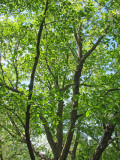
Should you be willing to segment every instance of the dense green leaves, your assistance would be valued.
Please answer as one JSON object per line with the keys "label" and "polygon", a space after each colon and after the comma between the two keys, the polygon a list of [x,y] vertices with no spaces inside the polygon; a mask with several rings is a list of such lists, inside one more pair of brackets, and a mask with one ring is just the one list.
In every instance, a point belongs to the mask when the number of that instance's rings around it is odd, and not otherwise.
{"label": "dense green leaves", "polygon": [[[109,127],[113,128],[111,139],[109,139],[101,153],[102,159],[106,160],[113,159],[117,160],[119,156],[119,139],[120,129],[119,125],[120,103],[120,83],[119,79],[120,75],[120,54],[119,50],[120,46],[119,41],[119,1],[95,1],[91,0],[87,1],[71,0],[60,1],[54,0],[49,0],[48,8],[45,14],[46,1],[24,1],[20,0],[14,1],[6,0],[0,4],[2,11],[0,25],[1,31],[0,35],[1,39],[0,68],[0,127],[1,131],[0,147],[2,147],[0,154],[2,154],[4,159],[29,159],[26,143],[26,123],[28,119],[31,145],[37,159],[45,159],[42,157],[53,158],[56,160],[71,159],[89,159],[93,156],[94,152],[101,143],[101,139],[107,138],[106,133],[109,129]],[[38,142],[39,138],[44,139],[47,145],[42,145],[42,140]],[[40,43],[37,47],[38,38],[41,31]],[[36,56],[38,53],[38,46],[40,47],[40,57]],[[30,85],[33,78],[33,89]],[[6,152],[12,150],[8,156]],[[45,17],[45,22],[41,25]],[[36,69],[32,66],[37,65]],[[74,149],[76,143],[76,150]],[[5,151],[2,150],[6,147]]]}

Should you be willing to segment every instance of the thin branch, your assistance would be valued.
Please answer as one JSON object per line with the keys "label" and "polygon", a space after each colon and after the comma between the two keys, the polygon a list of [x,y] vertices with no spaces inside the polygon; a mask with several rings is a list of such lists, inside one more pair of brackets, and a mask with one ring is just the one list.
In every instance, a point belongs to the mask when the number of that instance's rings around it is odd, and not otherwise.
{"label": "thin branch", "polygon": [[7,113],[10,120],[15,130],[16,131],[18,136],[20,136],[21,140],[22,138],[23,137],[24,137],[21,133],[18,126],[16,124],[12,117],[11,117],[9,113]]}
{"label": "thin branch", "polygon": [[10,120],[13,126],[15,131],[16,131],[18,136],[20,137],[20,141],[26,143],[26,140],[25,135],[24,135],[20,132],[19,128],[16,124],[12,117],[11,117],[9,113],[7,113]]}
{"label": "thin branch", "polygon": [[114,91],[120,90],[120,88],[114,88],[116,89],[111,89],[107,90],[105,94],[103,95],[107,95],[109,92]]}
{"label": "thin branch", "polygon": [[[74,86],[74,84],[68,84],[70,85],[66,85],[66,86],[61,88],[61,91],[65,91],[71,87],[72,86]],[[83,83],[78,84],[81,85],[89,87],[94,87],[98,85],[90,85]]]}
{"label": "thin branch", "polygon": [[25,153],[24,151],[26,150],[24,148],[23,151],[21,149],[18,154],[16,150],[16,153],[14,150],[14,153],[8,158],[6,159],[10,160],[12,159],[13,160],[14,158],[18,158],[15,156],[19,156]]}
{"label": "thin branch", "polygon": [[[58,73],[55,72],[55,76],[53,73],[49,65],[48,64],[47,58],[45,57],[46,64],[48,69],[50,73],[54,79],[55,88],[58,87]],[[47,52],[47,47],[46,49],[46,54]]]}
{"label": "thin branch", "polygon": [[4,83],[5,81],[3,68],[0,60],[0,65],[2,73],[3,81]]}
{"label": "thin branch", "polygon": [[14,81],[9,79],[11,78],[9,77],[7,77],[7,78],[9,82],[13,89],[14,87],[14,86],[11,81]]}
{"label": "thin branch", "polygon": [[[114,137],[116,138],[112,138],[109,142],[109,144],[114,141],[117,141],[120,139],[119,137]],[[117,142],[117,143],[118,143],[119,142]]]}
{"label": "thin branch", "polygon": [[49,85],[48,87],[50,91],[52,88],[51,84],[47,76],[47,80]]}
{"label": "thin branch", "polygon": [[93,68],[89,75],[86,79],[86,81],[85,79],[83,83],[87,81],[89,78],[90,80],[90,78],[92,74],[95,69]]}
{"label": "thin branch", "polygon": [[113,145],[117,151],[120,151],[120,148],[116,146],[113,144]]}
{"label": "thin branch", "polygon": [[48,64],[47,58],[45,57],[46,64],[49,71],[52,76],[52,78],[53,76],[55,80],[55,77],[49,65]]}
{"label": "thin branch", "polygon": [[119,72],[118,70],[115,74],[115,75],[119,73]]}
{"label": "thin branch", "polygon": [[[38,61],[40,54],[40,42],[42,34],[43,26],[43,25],[45,21],[46,13],[48,9],[48,0],[46,2],[45,10],[43,15],[43,19],[40,26],[38,34],[37,43],[37,48],[36,46],[37,52],[37,56],[36,54],[35,60],[32,71],[31,76],[30,82],[29,89],[30,92],[33,90],[33,86],[34,82],[36,69],[38,62]],[[29,101],[31,99],[32,95],[32,93],[31,92],[30,94],[29,97]]]}
{"label": "thin branch", "polygon": [[45,61],[48,69],[53,78],[55,79],[55,77],[48,63],[47,56],[48,45],[47,42],[47,31],[46,33],[46,54]]}
{"label": "thin branch", "polygon": [[94,87],[98,85],[90,85],[82,83],[78,85],[81,85],[89,87]]}
{"label": "thin branch", "polygon": [[[18,86],[18,74],[17,61],[17,56],[16,54],[15,63],[13,59],[13,62],[14,66],[16,75],[16,90]],[[20,44],[18,42],[18,46],[16,41],[14,52],[17,52]]]}
{"label": "thin branch", "polygon": [[69,48],[76,62],[77,62],[77,56],[76,55],[70,46],[69,42],[67,45]]}
{"label": "thin branch", "polygon": [[68,85],[67,85],[61,88],[61,91],[65,91],[70,88],[70,87],[74,85],[75,84],[70,84]]}
{"label": "thin branch", "polygon": [[41,84],[45,84],[44,83],[40,78],[40,76],[38,72],[35,73],[37,73],[37,77]]}
{"label": "thin branch", "polygon": [[23,93],[19,91],[19,90],[8,86],[8,85],[0,83],[0,86],[3,86],[13,92],[19,93],[23,95]]}
{"label": "thin branch", "polygon": [[78,31],[78,35],[76,32],[75,37],[78,47],[78,56],[80,60],[82,57],[82,24],[80,24]]}
{"label": "thin branch", "polygon": [[[18,69],[17,69],[17,64],[15,64],[15,62],[13,60],[15,72],[16,73],[16,90],[18,88]],[[17,61],[17,60],[14,60]],[[17,63],[17,62],[16,63]]]}
{"label": "thin branch", "polygon": [[97,41],[90,50],[86,53],[85,54],[82,58],[82,61],[85,61],[87,57],[91,56],[90,55],[96,48],[102,40],[104,38],[105,34],[103,34]]}
{"label": "thin branch", "polygon": [[[8,134],[10,134],[13,138],[17,138],[15,133],[12,131],[11,131],[3,125],[0,123],[0,127],[4,128],[4,130],[6,130]],[[13,135],[13,133],[14,133],[14,134]]]}
{"label": "thin branch", "polygon": [[25,125],[22,120],[18,115],[18,114],[15,113],[14,110],[11,109],[7,107],[3,107],[14,114],[18,119],[21,123],[24,128],[25,128]]}
{"label": "thin branch", "polygon": [[64,88],[65,84],[66,77],[66,73],[63,77],[63,81],[62,88]]}
{"label": "thin branch", "polygon": [[15,66],[16,78],[16,90],[18,87],[18,73],[17,66]]}

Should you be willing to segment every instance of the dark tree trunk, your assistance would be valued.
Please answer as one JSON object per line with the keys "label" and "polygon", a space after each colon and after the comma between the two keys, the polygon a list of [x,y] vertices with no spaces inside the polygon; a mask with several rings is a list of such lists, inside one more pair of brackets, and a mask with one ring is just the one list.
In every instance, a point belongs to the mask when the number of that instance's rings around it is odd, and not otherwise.
{"label": "dark tree trunk", "polygon": [[42,34],[43,28],[43,27],[45,20],[46,13],[48,9],[48,0],[46,0],[45,11],[44,9],[43,19],[40,25],[39,32],[38,31],[37,45],[36,50],[37,48],[37,53],[35,59],[34,64],[32,69],[30,82],[29,87],[29,91],[28,102],[26,114],[26,117],[25,130],[26,141],[29,152],[31,159],[31,160],[35,160],[34,151],[33,153],[32,145],[30,139],[29,126],[30,128],[29,124],[30,126],[30,110],[31,104],[29,104],[29,102],[32,98],[32,94],[34,82],[36,69],[38,64],[38,62],[40,55],[40,42]]}
{"label": "dark tree trunk", "polygon": [[75,141],[71,155],[71,160],[74,160],[76,157],[76,153],[78,145],[78,143],[80,135],[80,121],[78,119],[78,124],[76,136]]}
{"label": "dark tree trunk", "polygon": [[101,156],[103,152],[106,148],[108,145],[110,140],[115,127],[115,125],[109,124],[106,128],[103,136],[99,144],[94,152],[93,156],[92,156],[91,160],[100,160]]}
{"label": "dark tree trunk", "polygon": [[[2,149],[2,145],[0,144],[0,160],[3,160]],[[0,139],[0,143],[2,142]]]}

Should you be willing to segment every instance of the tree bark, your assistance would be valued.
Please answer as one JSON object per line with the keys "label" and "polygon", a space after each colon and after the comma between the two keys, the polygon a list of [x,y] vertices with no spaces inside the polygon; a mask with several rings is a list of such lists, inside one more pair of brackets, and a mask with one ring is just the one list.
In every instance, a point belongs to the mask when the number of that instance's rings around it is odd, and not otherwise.
{"label": "tree bark", "polygon": [[2,149],[2,144],[1,146],[2,141],[0,139],[0,160],[3,160]]}
{"label": "tree bark", "polygon": [[103,136],[95,151],[94,152],[93,156],[92,156],[91,160],[99,160],[100,159],[103,152],[106,148],[108,145],[110,140],[115,127],[115,125],[109,124],[106,128]]}
{"label": "tree bark", "polygon": [[63,106],[64,103],[63,100],[60,100],[58,105],[58,109],[57,114],[59,118],[58,120],[57,131],[56,137],[57,139],[57,143],[56,146],[57,144],[57,149],[58,157],[58,159],[62,150],[63,138],[63,125],[62,120]]}
{"label": "tree bark", "polygon": [[47,122],[45,118],[40,114],[39,116],[41,121],[42,121],[45,129],[45,134],[46,132],[47,139],[49,143],[53,153],[56,158],[56,144],[53,139],[53,137],[50,131],[50,129]]}
{"label": "tree bark", "polygon": [[64,144],[61,154],[59,158],[59,160],[66,160],[71,144],[73,137],[75,124],[78,117],[77,112],[78,103],[79,89],[79,79],[80,79],[83,66],[83,65],[82,61],[80,61],[77,66],[76,71],[74,76],[74,80],[73,95],[72,108],[71,115],[70,124],[69,128],[68,133],[65,144]]}
{"label": "tree bark", "polygon": [[[78,117],[77,112],[78,105],[79,89],[79,82],[81,75],[82,69],[86,59],[87,59],[96,48],[104,37],[105,35],[106,34],[101,35],[101,36],[93,46],[90,50],[83,55],[82,54],[82,38],[81,33],[79,35],[80,37],[79,39],[77,35],[75,35],[75,38],[78,45],[78,62],[74,76],[73,94],[72,107],[70,123],[70,127],[69,128],[67,137],[61,153],[61,156],[60,154],[59,160],[66,160],[71,144],[73,136],[75,124]],[[80,33],[81,31],[81,27],[80,29],[79,27]]]}
{"label": "tree bark", "polygon": [[37,67],[40,54],[40,48],[39,50],[41,37],[42,35],[43,27],[45,20],[46,13],[48,9],[48,0],[46,2],[45,10],[43,16],[43,20],[42,20],[38,34],[37,45],[37,49],[36,47],[37,51],[37,55],[36,55],[32,71],[31,76],[29,87],[29,91],[28,102],[26,114],[26,120],[25,129],[25,133],[27,145],[31,159],[31,160],[35,160],[35,158],[31,143],[29,129],[30,114],[30,110],[31,104],[29,104],[29,102],[32,98],[32,94],[34,82],[36,69]]}
{"label": "tree bark", "polygon": [[78,124],[76,136],[75,141],[72,152],[71,156],[71,160],[74,160],[76,156],[76,152],[77,148],[80,135],[80,121],[78,119]]}

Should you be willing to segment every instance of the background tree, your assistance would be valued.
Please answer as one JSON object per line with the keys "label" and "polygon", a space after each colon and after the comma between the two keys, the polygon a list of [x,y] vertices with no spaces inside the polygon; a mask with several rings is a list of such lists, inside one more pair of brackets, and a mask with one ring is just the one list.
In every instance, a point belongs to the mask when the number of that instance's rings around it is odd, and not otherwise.
{"label": "background tree", "polygon": [[[120,84],[119,79],[120,75],[119,66],[120,57],[119,46],[119,17],[119,1],[97,1],[91,0],[87,1],[71,0],[62,1],[52,0],[48,0],[40,2],[38,0],[32,1],[5,1],[1,3],[2,12],[0,25],[1,29],[1,54],[0,65],[1,69],[0,80],[0,98],[1,109],[0,124],[2,141],[5,142],[20,144],[7,158],[5,152],[1,152],[4,160],[11,156],[15,156],[11,158],[29,159],[26,155],[29,153],[31,159],[52,159],[56,160],[75,159],[89,159],[93,160],[104,159],[118,159],[119,155],[119,142],[120,90]],[[39,138],[46,134],[46,141],[47,145],[42,145]],[[18,152],[22,153],[22,148],[25,148],[23,154],[18,156]],[[8,143],[0,144],[2,148]],[[14,146],[6,146],[10,150]],[[28,153],[25,149],[28,148]],[[113,151],[111,156],[111,150]]]}

